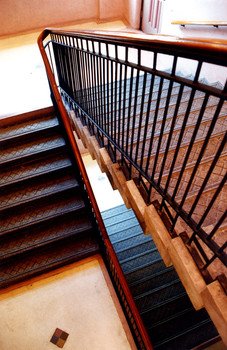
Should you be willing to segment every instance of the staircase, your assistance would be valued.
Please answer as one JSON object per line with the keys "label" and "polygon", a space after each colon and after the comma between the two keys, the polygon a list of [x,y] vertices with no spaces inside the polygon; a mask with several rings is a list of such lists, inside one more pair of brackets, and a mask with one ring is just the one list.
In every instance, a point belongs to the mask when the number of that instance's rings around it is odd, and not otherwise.
{"label": "staircase", "polygon": [[129,210],[123,205],[103,212],[102,215],[111,241],[114,247],[133,296],[155,349],[166,350],[191,349],[211,339],[215,338],[218,334],[213,324],[205,310],[195,311],[186,292],[179,279],[173,267],[166,268],[161,258],[153,241],[149,236],[145,236],[132,210]]}
{"label": "staircase", "polygon": [[[186,86],[182,88],[179,83],[174,83],[170,88],[170,81],[147,74],[145,79],[144,75],[130,79],[117,81],[97,87],[78,92],[78,103],[99,125],[138,167],[142,169],[147,178],[157,183],[185,212],[190,214],[195,223],[199,223],[210,202],[218,190],[220,183],[226,177],[227,165],[226,131],[227,123],[227,103],[224,102],[207,144],[202,152],[202,149],[211,125],[219,100],[216,96],[211,96],[206,100],[205,93],[196,90],[191,107],[189,103],[192,89]],[[227,185],[225,181],[213,204],[202,223],[202,229],[208,233],[211,227],[225,214],[227,193]],[[140,184],[140,176],[137,169],[130,165],[129,161],[125,159],[124,168],[126,174]],[[115,151],[114,156],[110,148],[107,140],[104,136],[104,143],[109,151],[113,161],[122,162],[122,157],[120,152]],[[91,133],[98,134],[84,116],[76,105],[75,109],[85,125],[89,125]],[[157,201],[161,202],[162,198],[154,187],[148,200],[152,202]],[[214,160],[214,156],[219,148],[220,154],[205,185],[204,181]],[[73,107],[73,100],[62,89],[62,94],[66,102]],[[191,235],[191,230],[179,216],[178,221],[185,230]],[[227,239],[227,223],[225,219],[221,226]],[[144,176],[143,181],[145,187],[149,188],[149,181]],[[180,104],[176,105],[180,89],[182,89],[181,94]],[[95,95],[97,109],[91,109]],[[220,83],[212,84],[212,88],[221,88]],[[166,204],[172,215],[175,215],[168,203]],[[197,199],[198,194],[202,185],[204,188]],[[127,162],[130,174],[125,166]],[[152,87],[152,100],[150,97]],[[216,235],[214,239],[219,240]],[[200,113],[203,107],[203,114]]]}
{"label": "staircase", "polygon": [[99,252],[98,233],[93,217],[91,209],[78,167],[72,156],[71,151],[53,108],[48,108],[0,121],[0,243],[0,288],[5,288],[14,284],[64,265],[84,258]]}

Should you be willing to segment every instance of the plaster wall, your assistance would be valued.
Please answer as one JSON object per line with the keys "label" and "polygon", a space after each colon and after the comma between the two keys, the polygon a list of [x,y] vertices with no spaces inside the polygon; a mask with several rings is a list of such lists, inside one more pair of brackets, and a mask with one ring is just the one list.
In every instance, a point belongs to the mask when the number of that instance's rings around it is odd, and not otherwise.
{"label": "plaster wall", "polygon": [[125,18],[129,25],[134,29],[139,29],[140,27],[140,17],[142,2],[142,0],[125,0]]}
{"label": "plaster wall", "polygon": [[113,19],[123,19],[125,16],[125,1],[119,0],[65,0],[61,1],[51,0],[1,0],[0,3],[0,36],[4,36],[32,31],[36,29],[41,29],[45,27],[58,26],[65,24],[83,22],[94,20],[98,22]]}

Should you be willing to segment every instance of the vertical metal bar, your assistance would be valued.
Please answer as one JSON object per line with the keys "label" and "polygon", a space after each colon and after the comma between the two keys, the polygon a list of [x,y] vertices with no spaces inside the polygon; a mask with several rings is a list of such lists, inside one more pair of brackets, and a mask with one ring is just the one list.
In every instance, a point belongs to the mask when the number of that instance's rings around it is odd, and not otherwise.
{"label": "vertical metal bar", "polygon": [[[198,223],[197,228],[201,227],[202,224],[206,218],[215,201],[217,198],[223,187],[224,186],[227,179],[227,175],[225,175],[219,185],[212,198],[205,211],[203,215]],[[211,170],[209,174],[208,173],[206,177],[204,180],[203,184],[200,189],[199,193],[197,194],[196,199],[188,215],[189,216],[191,216],[199,200],[200,199],[206,185],[209,177],[212,171],[211,168],[214,168],[213,164],[212,164],[210,169],[208,170]],[[216,155],[218,156],[219,155],[220,157],[220,153]],[[212,162],[216,164],[216,162],[214,161]]]}
{"label": "vertical metal bar", "polygon": [[[140,71],[138,69],[137,71],[136,82],[135,86],[134,99],[133,117],[132,127],[131,136],[130,154],[130,158],[132,161],[133,157],[134,143],[135,131],[136,115],[137,111],[138,95],[137,97],[138,92],[139,80]],[[130,177],[131,175],[131,162],[130,164]]]}
{"label": "vertical metal bar", "polygon": [[143,165],[145,149],[146,145],[147,137],[147,132],[149,124],[150,109],[151,105],[152,98],[153,92],[154,87],[155,75],[152,75],[151,77],[149,91],[149,95],[148,99],[146,115],[145,122],[144,135],[143,139],[144,139],[141,153],[140,168],[141,169],[143,169]]}
{"label": "vertical metal bar", "polygon": [[119,147],[120,145],[120,140],[122,136],[122,130],[121,126],[122,122],[122,116],[121,118],[122,110],[121,104],[122,98],[121,99],[122,91],[122,69],[123,65],[122,64],[118,64],[120,65],[119,76],[119,92],[118,97],[119,95],[118,102],[119,109],[118,114],[118,140],[117,142]]}
{"label": "vertical metal bar", "polygon": [[[135,156],[135,163],[137,163],[138,154],[139,152],[139,148],[141,147],[141,143],[140,139],[141,133],[142,124],[143,120],[144,104],[146,90],[147,78],[147,72],[145,72],[143,78],[143,84],[142,93],[141,104],[140,111],[139,122],[137,136],[137,144]],[[143,140],[144,144],[146,141],[147,140]]]}
{"label": "vertical metal bar", "polygon": [[[125,114],[126,104],[127,86],[127,72],[128,66],[126,65],[123,67],[125,68],[124,79],[123,99],[123,105],[122,122],[122,137],[121,146],[124,151],[125,151],[125,146],[124,148],[125,140],[125,130],[126,118]],[[126,60],[127,62],[128,49],[126,46]],[[123,152],[122,154],[121,162],[123,165]]]}
{"label": "vertical metal bar", "polygon": [[157,182],[158,185],[160,185],[164,169],[168,154],[170,145],[172,140],[172,137],[175,125],[178,115],[178,113],[182,96],[184,88],[183,84],[182,86],[181,84],[175,108],[174,113],[171,124],[170,130],[168,135],[166,147],[164,155],[162,161],[162,163],[159,174],[159,178]]}
{"label": "vertical metal bar", "polygon": [[182,207],[184,203],[187,196],[187,194],[190,188],[195,175],[199,165],[204,153],[216,123],[223,104],[223,100],[220,100],[215,113],[214,117],[211,122],[209,129],[206,136],[205,140],[201,149],[192,173],[187,186],[181,200],[180,205]]}
{"label": "vertical metal bar", "polygon": [[149,177],[151,180],[151,176],[152,175],[148,174],[150,160],[150,156],[152,151],[153,146],[153,142],[155,133],[156,126],[158,115],[160,102],[161,98],[161,94],[163,85],[163,81],[164,79],[165,78],[161,77],[159,83],[159,87],[158,94],[157,98],[155,111],[153,120],[152,125],[152,129],[151,134],[149,147],[148,152],[147,163],[145,168],[145,172]]}
{"label": "vertical metal bar", "polygon": [[158,141],[158,144],[155,157],[154,160],[153,168],[151,178],[153,178],[154,180],[155,176],[156,168],[159,157],[159,153],[161,146],[163,135],[165,128],[166,120],[170,102],[171,95],[172,93],[173,81],[170,81],[168,89],[168,92],[166,100],[164,113],[163,116],[161,128]]}
{"label": "vertical metal bar", "polygon": [[210,240],[211,240],[211,239],[216,233],[216,232],[224,221],[226,219],[227,215],[227,211],[225,211],[219,219],[217,223],[215,225],[212,230],[208,235],[207,239]]}
{"label": "vertical metal bar", "polygon": [[129,141],[131,137],[130,133],[130,129],[131,111],[131,104],[132,98],[133,84],[134,68],[131,67],[130,87],[129,93],[128,108],[128,117],[127,126],[126,143],[126,148],[125,150],[127,155],[129,155]]}

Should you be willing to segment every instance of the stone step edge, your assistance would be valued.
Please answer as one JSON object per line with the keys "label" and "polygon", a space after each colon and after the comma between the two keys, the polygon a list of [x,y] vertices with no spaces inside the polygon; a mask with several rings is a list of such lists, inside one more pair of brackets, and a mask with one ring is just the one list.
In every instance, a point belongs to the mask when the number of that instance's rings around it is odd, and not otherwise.
{"label": "stone step edge", "polygon": [[[91,136],[87,127],[82,125],[81,121],[76,117],[74,111],[69,112],[72,119],[78,138],[80,138],[89,151],[93,159],[97,160],[102,172],[106,172],[114,189],[118,189],[122,196],[127,208],[132,208],[145,233],[151,235],[166,266],[174,266],[183,285],[195,309],[198,310],[205,307],[219,332],[225,344],[227,344],[227,338],[223,331],[227,325],[227,298],[219,282],[215,281],[208,285],[206,283],[189,251],[184,244],[180,236],[171,238],[154,205],[147,206],[138,189],[134,181],[132,180],[127,181],[125,176],[117,163],[113,163],[105,148],[100,148],[95,136]],[[208,300],[212,294],[210,285],[214,283],[219,283],[217,289],[223,291],[217,302],[213,297],[214,303],[210,306]]]}

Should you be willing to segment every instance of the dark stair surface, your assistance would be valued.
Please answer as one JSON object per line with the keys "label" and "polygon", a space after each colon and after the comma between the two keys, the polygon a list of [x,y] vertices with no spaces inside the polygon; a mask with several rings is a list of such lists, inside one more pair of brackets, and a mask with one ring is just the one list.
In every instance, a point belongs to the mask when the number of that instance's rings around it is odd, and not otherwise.
{"label": "dark stair surface", "polygon": [[7,126],[5,122],[0,125],[0,288],[4,288],[32,277],[86,257],[99,252],[98,233],[89,203],[78,168],[73,158],[58,119],[53,112],[45,113],[45,110],[40,110],[28,115],[26,114],[10,119]]}
{"label": "dark stair surface", "polygon": [[205,310],[195,311],[185,290],[178,277],[173,267],[166,268],[151,237],[144,234],[132,210],[128,210],[124,205],[122,205],[101,213],[108,233],[128,282],[131,291],[155,349],[172,350],[182,350],[191,349],[218,335],[217,331]]}

